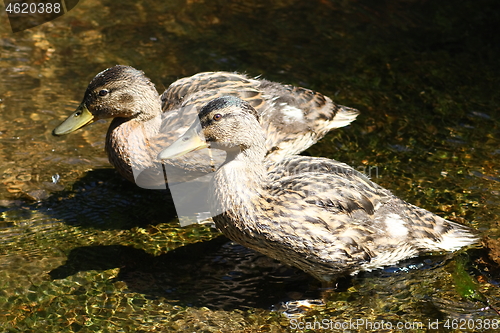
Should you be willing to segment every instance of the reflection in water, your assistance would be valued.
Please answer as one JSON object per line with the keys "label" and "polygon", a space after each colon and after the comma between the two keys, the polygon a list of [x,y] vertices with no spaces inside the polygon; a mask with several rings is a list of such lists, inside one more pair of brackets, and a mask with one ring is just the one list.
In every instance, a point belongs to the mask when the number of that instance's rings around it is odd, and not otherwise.
{"label": "reflection in water", "polygon": [[[498,45],[490,39],[500,14],[496,0],[447,2],[413,0],[382,3],[363,0],[341,1],[220,1],[126,2],[83,0],[67,14],[45,25],[13,35],[7,26],[0,23],[0,183],[0,328],[21,331],[186,331],[286,331],[290,322],[269,308],[281,300],[319,297],[316,283],[308,277],[233,245],[208,242],[211,250],[191,248],[202,257],[188,257],[203,268],[199,270],[172,249],[190,248],[190,244],[214,238],[217,234],[204,225],[179,229],[168,195],[133,188],[111,170],[103,150],[106,121],[62,139],[51,137],[51,130],[76,108],[88,83],[95,73],[116,64],[132,65],[148,73],[160,91],[177,79],[202,71],[222,70],[244,72],[271,80],[308,87],[361,110],[361,115],[351,127],[329,135],[308,151],[312,155],[336,158],[357,168],[378,166],[377,182],[408,201],[487,234],[487,249],[472,251],[466,269],[478,284],[479,291],[495,304],[498,297],[498,261],[499,172]],[[444,321],[449,318],[497,319],[482,303],[460,298],[452,276],[454,257],[438,260],[436,265],[414,260],[415,269],[371,272],[356,277],[328,295],[326,308],[309,312],[303,320],[378,319],[413,322]]]}
{"label": "reflection in water", "polygon": [[65,264],[48,273],[54,279],[64,279],[81,271],[113,269],[119,267],[119,274],[115,277],[115,281],[124,281],[131,292],[138,292],[154,299],[162,298],[168,302],[175,302],[180,305],[232,310],[236,308],[268,307],[287,295],[287,289],[298,288],[292,292],[299,294],[307,291],[308,280],[315,282],[306,275],[281,265],[277,262],[232,243],[222,236],[207,242],[201,242],[185,246],[156,257],[134,248],[114,245],[108,246],[78,247],[71,251]]}

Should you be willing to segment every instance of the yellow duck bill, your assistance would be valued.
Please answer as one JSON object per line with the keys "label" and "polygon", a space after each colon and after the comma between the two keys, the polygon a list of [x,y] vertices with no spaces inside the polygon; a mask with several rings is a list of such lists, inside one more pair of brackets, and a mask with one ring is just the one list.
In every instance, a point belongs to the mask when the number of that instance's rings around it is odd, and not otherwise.
{"label": "yellow duck bill", "polygon": [[201,127],[198,123],[197,126],[192,126],[179,138],[168,147],[159,153],[158,158],[161,160],[177,158],[182,156],[190,152],[210,147],[206,141],[201,133]]}
{"label": "yellow duck bill", "polygon": [[58,126],[53,130],[53,135],[58,136],[64,135],[73,132],[86,125],[94,121],[94,116],[88,109],[83,102],[71,115]]}

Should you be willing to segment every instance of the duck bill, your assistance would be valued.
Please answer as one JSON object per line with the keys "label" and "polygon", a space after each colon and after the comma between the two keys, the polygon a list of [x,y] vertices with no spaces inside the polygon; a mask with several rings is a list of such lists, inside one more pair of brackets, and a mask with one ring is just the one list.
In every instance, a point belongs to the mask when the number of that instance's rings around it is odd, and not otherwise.
{"label": "duck bill", "polygon": [[197,126],[193,126],[184,134],[167,148],[162,151],[158,156],[159,160],[171,159],[175,158],[180,157],[190,152],[198,150],[209,147],[209,145],[202,136],[201,132],[201,128],[199,124]]}
{"label": "duck bill", "polygon": [[73,132],[86,125],[94,121],[94,116],[88,109],[84,103],[82,103],[69,117],[53,130],[53,135],[58,136],[64,135]]}

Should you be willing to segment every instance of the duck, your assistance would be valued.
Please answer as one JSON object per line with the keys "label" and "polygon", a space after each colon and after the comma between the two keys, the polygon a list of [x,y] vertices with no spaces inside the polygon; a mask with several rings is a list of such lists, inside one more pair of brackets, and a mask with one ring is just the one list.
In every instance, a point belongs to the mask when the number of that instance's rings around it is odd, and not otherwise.
{"label": "duck", "polygon": [[265,133],[259,123],[259,113],[247,102],[233,96],[221,96],[207,103],[199,112],[199,119],[177,140],[159,154],[158,158],[162,160],[174,159],[198,149],[223,150],[226,154],[226,159],[216,170],[211,182],[210,211],[216,227],[226,236],[235,242],[292,266],[296,267],[326,283],[333,282],[340,276],[378,269],[424,253],[437,252],[452,252],[477,242],[478,238],[470,228],[447,220],[422,208],[407,203],[345,163],[326,158],[296,155],[288,156],[277,162],[267,161],[265,157],[267,152]]}
{"label": "duck", "polygon": [[[228,95],[236,96],[250,103],[260,115],[262,128],[266,135],[266,160],[278,161],[289,155],[300,153],[322,138],[330,130],[350,124],[359,114],[358,110],[334,103],[330,98],[320,93],[304,88],[274,82],[259,78],[251,78],[243,74],[227,72],[203,72],[175,81],[160,96],[151,80],[141,71],[130,66],[116,65],[97,74],[90,82],[79,107],[51,132],[56,136],[66,135],[100,119],[113,118],[107,132],[105,146],[109,161],[124,178],[144,188],[165,188],[164,165],[155,158],[160,151],[171,143],[187,129],[197,116],[198,110],[208,101],[219,96]],[[204,168],[210,160],[223,160],[222,156],[207,156],[203,154],[193,155],[188,159],[180,159],[176,161],[164,162],[177,169],[181,178],[186,174],[199,176],[210,171]]]}

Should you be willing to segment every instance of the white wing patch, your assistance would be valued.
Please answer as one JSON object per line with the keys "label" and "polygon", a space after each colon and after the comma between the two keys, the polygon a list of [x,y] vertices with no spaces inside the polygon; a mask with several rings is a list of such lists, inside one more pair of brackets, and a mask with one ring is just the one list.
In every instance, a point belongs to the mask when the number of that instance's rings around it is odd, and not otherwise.
{"label": "white wing patch", "polygon": [[281,103],[282,108],[281,111],[282,112],[284,116],[283,118],[286,123],[299,122],[303,122],[304,120],[304,115],[302,110],[298,108],[289,105],[285,103]]}
{"label": "white wing patch", "polygon": [[392,213],[387,216],[384,221],[388,232],[392,237],[397,238],[406,237],[408,234],[408,229],[405,224],[406,224],[404,220],[402,220],[400,216],[396,214]]}

